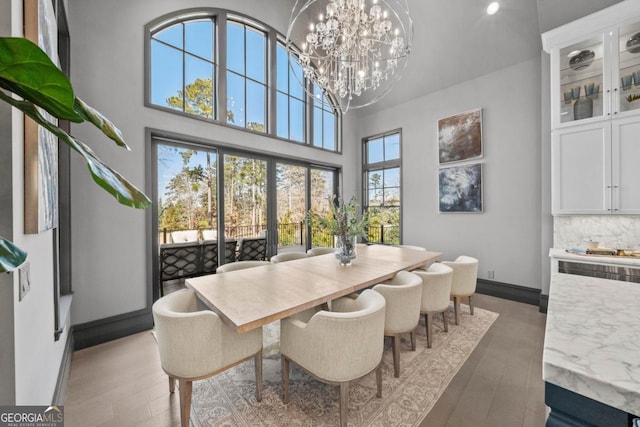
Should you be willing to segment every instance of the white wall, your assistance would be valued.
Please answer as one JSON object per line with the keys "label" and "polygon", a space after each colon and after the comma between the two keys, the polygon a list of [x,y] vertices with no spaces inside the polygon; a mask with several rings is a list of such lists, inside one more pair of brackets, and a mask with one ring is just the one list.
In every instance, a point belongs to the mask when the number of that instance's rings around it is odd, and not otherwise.
{"label": "white wall", "polygon": [[[487,278],[487,270],[495,270],[495,281],[540,289],[541,285],[541,116],[541,59],[537,57],[516,65],[408,102],[399,106],[363,117],[359,123],[359,138],[398,128],[402,128],[403,243],[425,246],[430,249],[443,252],[445,259],[451,259],[464,253],[480,259],[479,278]],[[484,192],[484,214],[447,214],[438,212],[438,167],[437,120],[479,107],[483,108]]]}
{"label": "white wall", "polygon": [[[23,188],[24,164],[23,141],[23,116],[15,110],[11,112],[3,108],[0,112],[3,116],[1,122],[10,124],[10,132],[2,132],[2,144],[11,143],[11,161],[3,164],[11,166],[3,170],[2,178],[10,180],[13,191],[9,193],[12,200],[5,205],[11,206],[12,230],[14,242],[29,254],[31,265],[31,290],[22,301],[18,301],[17,273],[10,280],[12,287],[5,288],[4,277],[1,284],[3,288],[2,309],[3,313],[2,330],[2,359],[3,369],[11,358],[15,377],[15,386],[10,375],[6,380],[2,378],[2,404],[35,405],[46,405],[51,403],[67,336],[66,331],[59,341],[54,341],[52,232],[48,231],[35,235],[25,235],[23,231],[24,205]],[[23,36],[22,0],[14,0],[2,4],[2,14],[4,18],[10,17],[10,26],[3,18],[0,30],[4,35]],[[12,319],[7,319],[5,313],[13,313]],[[4,353],[13,349],[13,355]],[[13,334],[12,342],[4,341],[10,339]],[[8,178],[4,175],[8,171]],[[7,194],[3,192],[3,199]]]}
{"label": "white wall", "polygon": [[[127,152],[114,148],[104,137],[87,125],[77,125],[72,128],[74,134],[94,147],[98,155],[140,188],[145,188],[145,127],[149,127],[236,145],[252,150],[261,150],[339,165],[357,165],[349,153],[342,156],[217,125],[144,107],[144,25],[158,17],[175,10],[197,7],[219,7],[233,10],[253,16],[285,33],[289,17],[283,10],[291,10],[291,0],[281,0],[265,2],[222,0],[187,0],[179,2],[172,0],[69,0],[69,17],[72,57],[72,81],[77,95],[113,120],[123,132],[133,151]],[[93,184],[84,165],[76,156],[72,156],[72,243],[74,299],[72,309],[72,323],[78,324],[144,308],[150,279],[145,274],[152,255],[146,252],[146,228],[145,213],[119,205],[113,198]],[[347,176],[357,176],[353,171],[346,171]]]}

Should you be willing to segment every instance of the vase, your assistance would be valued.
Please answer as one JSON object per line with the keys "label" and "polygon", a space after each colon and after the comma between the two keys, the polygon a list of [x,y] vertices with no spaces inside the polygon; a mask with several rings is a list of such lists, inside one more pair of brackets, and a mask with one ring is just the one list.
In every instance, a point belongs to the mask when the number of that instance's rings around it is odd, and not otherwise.
{"label": "vase", "polygon": [[356,257],[356,250],[357,236],[340,236],[336,235],[334,238],[335,255],[341,265],[345,266],[349,266]]}
{"label": "vase", "polygon": [[593,99],[586,97],[579,97],[574,104],[574,120],[578,120],[592,117],[593,113]]}

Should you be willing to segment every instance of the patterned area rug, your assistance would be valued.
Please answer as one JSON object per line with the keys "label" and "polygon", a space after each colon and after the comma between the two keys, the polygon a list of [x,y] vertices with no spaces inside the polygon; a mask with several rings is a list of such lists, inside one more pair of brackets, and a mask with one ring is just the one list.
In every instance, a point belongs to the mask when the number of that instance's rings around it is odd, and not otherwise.
{"label": "patterned area rug", "polygon": [[[449,325],[449,333],[444,333],[439,315],[434,323],[433,348],[426,348],[426,334],[423,316],[417,334],[417,350],[412,353],[408,336],[402,340],[401,355],[401,375],[398,379],[393,376],[393,363],[390,340],[386,338],[383,359],[383,398],[376,398],[375,372],[350,383],[348,420],[350,426],[418,426],[428,413],[489,328],[497,318],[499,314],[476,308],[473,317],[469,315],[468,306],[463,305],[460,326]],[[291,403],[285,406],[281,400],[281,364],[278,350],[279,332],[279,321],[264,327],[264,351],[263,370],[264,380],[263,399],[260,403],[255,400],[255,377],[253,359],[211,378],[193,383],[193,391],[191,421],[195,427],[224,426],[334,426],[339,424],[339,387],[327,385],[313,379],[292,363],[290,381]]]}

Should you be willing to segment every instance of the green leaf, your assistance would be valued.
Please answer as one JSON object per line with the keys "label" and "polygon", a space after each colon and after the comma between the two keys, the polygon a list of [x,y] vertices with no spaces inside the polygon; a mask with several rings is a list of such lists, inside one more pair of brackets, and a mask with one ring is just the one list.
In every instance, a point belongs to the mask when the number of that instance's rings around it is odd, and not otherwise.
{"label": "green leaf", "polygon": [[23,251],[11,242],[1,237],[0,238],[0,273],[12,271],[21,265],[25,261],[27,257],[27,253]]}
{"label": "green leaf", "polygon": [[108,137],[114,141],[119,146],[130,150],[123,138],[120,130],[109,120],[103,115],[80,99],[76,97],[75,102],[75,110],[83,119],[93,124],[99,129]]}
{"label": "green leaf", "polygon": [[39,124],[51,132],[61,140],[66,143],[74,150],[84,157],[94,180],[97,184],[115,197],[121,204],[137,208],[145,208],[151,205],[151,201],[147,196],[130,183],[118,173],[110,168],[100,160],[88,146],[68,134],[63,130],[44,119],[33,104],[27,101],[13,99],[0,91],[0,99],[4,100],[26,114]]}
{"label": "green leaf", "polygon": [[83,118],[74,110],[75,98],[71,84],[67,78],[38,46],[27,39],[21,38],[0,37],[0,88],[5,89],[42,108],[56,117],[76,122],[82,122]]}

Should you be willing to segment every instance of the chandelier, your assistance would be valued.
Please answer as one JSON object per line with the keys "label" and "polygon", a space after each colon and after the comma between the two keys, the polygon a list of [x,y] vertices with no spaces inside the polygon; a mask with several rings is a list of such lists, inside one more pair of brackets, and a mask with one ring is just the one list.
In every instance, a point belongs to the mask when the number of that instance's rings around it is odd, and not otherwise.
{"label": "chandelier", "polygon": [[[413,36],[413,25],[405,0],[297,0],[292,12],[287,33],[287,48],[291,54],[289,58],[296,58],[302,68],[304,77],[318,89],[332,97],[343,114],[351,108],[359,108],[376,102],[389,92],[394,82],[399,79],[407,63]],[[308,93],[313,96],[310,86],[305,86]]]}

